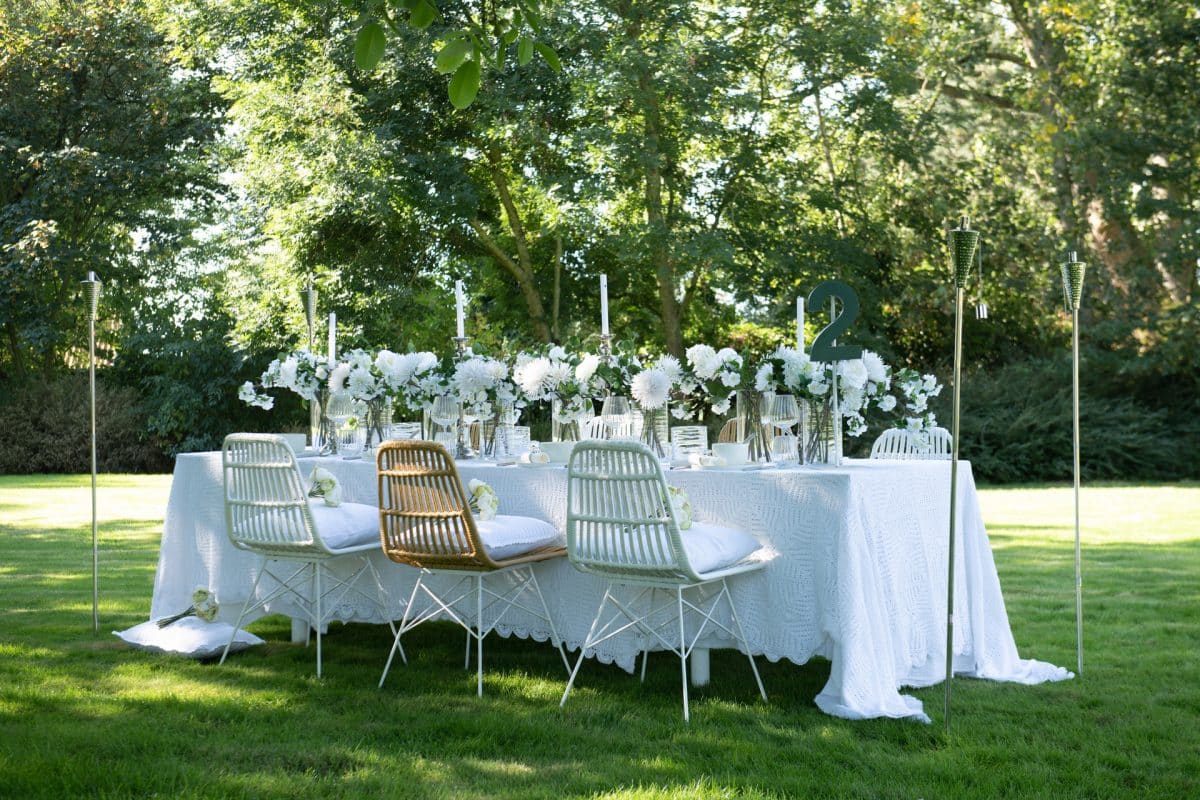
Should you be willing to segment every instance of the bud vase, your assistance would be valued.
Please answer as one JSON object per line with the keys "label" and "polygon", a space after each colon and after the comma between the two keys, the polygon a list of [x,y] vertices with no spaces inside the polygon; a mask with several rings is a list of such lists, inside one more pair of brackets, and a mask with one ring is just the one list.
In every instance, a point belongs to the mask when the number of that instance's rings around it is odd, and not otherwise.
{"label": "bud vase", "polygon": [[800,452],[802,463],[840,465],[842,456],[841,443],[837,435],[831,398],[818,400],[809,400],[801,405],[800,438]]}
{"label": "bud vase", "polygon": [[772,461],[770,450],[770,437],[763,420],[763,406],[773,398],[773,393],[766,393],[755,390],[741,390],[736,393],[735,419],[735,441],[746,443],[749,451],[748,456],[751,462]]}
{"label": "bud vase", "polygon": [[496,402],[493,406],[494,411],[491,417],[483,422],[481,427],[482,445],[482,458],[495,461],[505,460],[513,456],[512,447],[515,425],[520,415],[511,403]]}

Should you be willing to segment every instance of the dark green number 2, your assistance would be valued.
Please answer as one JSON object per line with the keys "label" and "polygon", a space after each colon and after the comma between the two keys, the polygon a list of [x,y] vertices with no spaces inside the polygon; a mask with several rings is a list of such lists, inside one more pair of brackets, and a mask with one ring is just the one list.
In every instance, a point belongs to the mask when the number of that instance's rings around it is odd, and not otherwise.
{"label": "dark green number 2", "polygon": [[834,298],[840,302],[840,311],[833,316],[829,324],[819,332],[812,344],[810,357],[813,361],[828,362],[857,359],[861,357],[863,348],[857,345],[835,345],[837,337],[848,330],[857,318],[860,308],[858,296],[852,287],[842,281],[829,280],[823,282],[813,289],[807,300],[808,308],[815,310],[821,308],[826,301]]}

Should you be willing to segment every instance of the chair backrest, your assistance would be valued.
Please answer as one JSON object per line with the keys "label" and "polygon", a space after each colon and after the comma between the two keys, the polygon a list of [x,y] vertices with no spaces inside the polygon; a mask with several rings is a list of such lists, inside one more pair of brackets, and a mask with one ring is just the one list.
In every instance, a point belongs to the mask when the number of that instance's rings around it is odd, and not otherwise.
{"label": "chair backrest", "polygon": [[261,553],[268,556],[293,557],[330,554],[322,541],[311,514],[304,484],[293,452],[282,436],[269,434],[235,433],[225,437],[222,454],[225,518],[227,534],[236,547]]}
{"label": "chair backrest", "polygon": [[580,570],[627,582],[695,582],[701,580],[688,563],[660,464],[645,444],[624,440],[581,442],[574,447],[568,466],[567,548],[570,561]]}
{"label": "chair backrest", "polygon": [[586,440],[598,440],[607,438],[607,430],[603,417],[596,416],[584,421],[582,428],[582,437]]}
{"label": "chair backrest", "polygon": [[498,568],[483,546],[456,467],[449,453],[442,444],[421,440],[387,441],[378,448],[377,461],[379,501],[383,549],[391,560],[419,567],[443,569],[489,570]]}
{"label": "chair backrest", "polygon": [[903,429],[889,429],[879,436],[873,444],[870,458],[875,459],[906,460],[943,460],[951,458],[951,436],[945,428],[934,428],[924,435],[915,434]]}

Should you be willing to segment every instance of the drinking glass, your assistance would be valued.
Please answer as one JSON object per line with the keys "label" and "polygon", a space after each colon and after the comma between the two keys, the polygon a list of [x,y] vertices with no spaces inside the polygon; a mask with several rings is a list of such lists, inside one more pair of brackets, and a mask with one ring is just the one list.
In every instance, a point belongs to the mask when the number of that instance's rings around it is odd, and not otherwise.
{"label": "drinking glass", "polygon": [[686,461],[689,455],[702,455],[708,451],[708,429],[704,426],[676,426],[670,430],[673,457],[680,461]]}
{"label": "drinking glass", "polygon": [[609,438],[616,439],[630,438],[633,434],[632,427],[631,411],[628,399],[622,396],[609,396],[604,399],[600,415],[608,432]]}
{"label": "drinking glass", "polygon": [[451,396],[440,396],[434,400],[430,415],[434,422],[446,431],[450,431],[453,426],[459,421],[459,405],[456,398]]}
{"label": "drinking glass", "polygon": [[785,434],[790,435],[792,426],[798,423],[800,415],[794,396],[785,394],[777,395],[771,400],[770,411],[770,420],[764,413],[764,423],[771,422]]}

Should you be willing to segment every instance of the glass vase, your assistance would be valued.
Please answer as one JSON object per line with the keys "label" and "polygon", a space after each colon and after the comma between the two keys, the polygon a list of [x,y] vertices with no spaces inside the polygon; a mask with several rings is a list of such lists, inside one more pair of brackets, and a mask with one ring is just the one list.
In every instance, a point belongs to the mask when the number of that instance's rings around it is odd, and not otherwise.
{"label": "glass vase", "polygon": [[829,397],[817,400],[811,399],[801,404],[800,437],[800,456],[803,464],[817,464],[840,465],[842,456],[840,439],[837,435],[837,427],[835,423],[832,400]]}
{"label": "glass vase", "polygon": [[502,461],[513,458],[516,454],[513,449],[515,425],[519,417],[519,413],[511,403],[496,402],[493,406],[493,413],[491,417],[483,421],[481,433],[482,439],[482,457],[487,460]]}
{"label": "glass vase", "polygon": [[739,390],[736,394],[734,441],[746,443],[748,447],[748,457],[751,462],[772,461],[770,449],[773,430],[768,430],[763,419],[763,404],[773,399],[773,393],[767,393],[754,390]]}
{"label": "glass vase", "polygon": [[565,402],[558,399],[552,400],[551,415],[551,440],[556,442],[561,441],[582,441],[582,420],[591,415],[592,411],[592,404],[589,398],[575,398]]}
{"label": "glass vase", "polygon": [[327,386],[318,390],[316,398],[312,401],[313,409],[310,413],[310,420],[316,420],[311,432],[312,446],[314,451],[321,455],[334,455],[338,453],[338,444],[336,427],[329,413],[330,399],[330,393]]}
{"label": "glass vase", "polygon": [[646,445],[655,456],[660,459],[667,459],[669,452],[669,417],[666,405],[655,409],[637,408],[640,416],[640,426],[639,441]]}
{"label": "glass vase", "polygon": [[364,454],[370,455],[374,453],[376,447],[383,442],[389,433],[392,423],[393,406],[390,398],[383,397],[365,402],[364,427]]}

